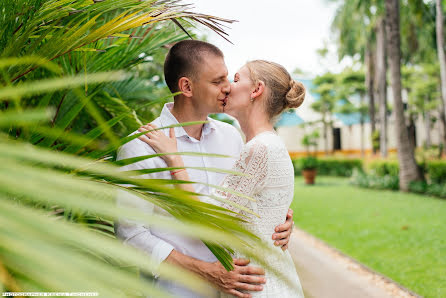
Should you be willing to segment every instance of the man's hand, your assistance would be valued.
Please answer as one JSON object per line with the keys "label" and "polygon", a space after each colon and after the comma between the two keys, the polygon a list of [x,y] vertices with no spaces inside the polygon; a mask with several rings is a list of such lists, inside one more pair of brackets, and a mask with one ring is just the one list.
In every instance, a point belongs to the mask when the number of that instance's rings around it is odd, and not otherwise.
{"label": "man's hand", "polygon": [[272,235],[272,239],[275,240],[274,245],[279,246],[281,246],[282,250],[286,250],[288,247],[291,234],[294,226],[293,215],[293,210],[289,209],[287,215],[285,223],[280,225],[275,228],[275,233]]}
{"label": "man's hand", "polygon": [[249,294],[240,291],[263,291],[263,285],[266,282],[264,269],[248,265],[250,261],[245,259],[233,259],[234,267],[233,271],[228,271],[218,262],[211,263],[199,260],[183,254],[173,249],[166,259],[168,263],[182,267],[202,277],[221,291],[231,294],[237,297],[249,298],[253,296]]}
{"label": "man's hand", "polygon": [[253,297],[249,294],[241,291],[263,291],[263,285],[266,281],[264,276],[265,272],[261,267],[248,266],[250,261],[245,259],[234,259],[234,269],[228,272],[221,264],[220,262],[210,263],[204,271],[205,275],[204,276],[207,280],[221,291],[234,295],[236,297],[241,297],[248,298]]}

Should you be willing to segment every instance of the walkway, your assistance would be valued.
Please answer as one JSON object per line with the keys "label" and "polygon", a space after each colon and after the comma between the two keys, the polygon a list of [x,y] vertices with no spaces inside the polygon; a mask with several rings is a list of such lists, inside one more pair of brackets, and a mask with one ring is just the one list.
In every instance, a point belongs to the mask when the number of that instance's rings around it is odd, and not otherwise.
{"label": "walkway", "polygon": [[383,276],[358,263],[354,260],[346,256],[310,235],[299,229],[295,228],[291,238],[290,251],[296,266],[305,294],[306,298],[379,298],[402,297],[419,297]]}

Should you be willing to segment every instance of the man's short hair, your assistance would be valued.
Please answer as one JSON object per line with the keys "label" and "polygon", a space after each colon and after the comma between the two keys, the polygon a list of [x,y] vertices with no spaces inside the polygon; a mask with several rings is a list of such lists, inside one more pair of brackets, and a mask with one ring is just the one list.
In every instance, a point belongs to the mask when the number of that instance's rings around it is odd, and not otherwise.
{"label": "man's short hair", "polygon": [[198,73],[200,65],[203,61],[203,56],[206,54],[212,54],[223,58],[223,54],[221,50],[212,44],[206,42],[195,40],[184,40],[175,44],[169,51],[166,57],[164,65],[164,74],[166,83],[172,93],[179,91],[178,82],[181,77],[195,78]]}

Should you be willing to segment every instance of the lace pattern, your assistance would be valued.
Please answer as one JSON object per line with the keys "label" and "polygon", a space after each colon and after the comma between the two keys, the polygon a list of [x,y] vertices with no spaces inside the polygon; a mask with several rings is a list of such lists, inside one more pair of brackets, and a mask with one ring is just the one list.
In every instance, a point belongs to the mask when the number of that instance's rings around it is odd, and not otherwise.
{"label": "lace pattern", "polygon": [[[296,283],[292,286],[266,270],[267,282],[262,292],[251,292],[253,297],[304,297],[294,265],[288,251],[282,252],[280,248],[274,246],[271,237],[276,226],[283,223],[287,212],[293,198],[294,186],[294,173],[291,161],[285,146],[279,137],[274,132],[265,132],[258,135],[245,145],[239,158],[235,165],[233,170],[246,174],[248,176],[227,175],[221,184],[225,188],[229,188],[254,198],[255,202],[239,196],[220,190],[214,191],[215,195],[223,199],[237,204],[247,208],[258,214],[259,218],[228,203],[219,202],[220,206],[239,213],[249,219],[245,227],[276,249],[282,257],[270,256],[264,256],[264,260],[274,269],[287,275]],[[220,297],[232,297],[222,293]],[[236,252],[235,257],[244,257]]]}

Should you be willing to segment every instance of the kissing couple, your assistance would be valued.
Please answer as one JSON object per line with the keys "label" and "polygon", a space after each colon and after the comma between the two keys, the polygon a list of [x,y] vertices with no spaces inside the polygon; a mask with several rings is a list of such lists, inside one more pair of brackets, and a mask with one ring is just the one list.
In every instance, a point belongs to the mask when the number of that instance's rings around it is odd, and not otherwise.
{"label": "kissing couple", "polygon": [[[234,270],[228,271],[224,268],[202,241],[173,233],[164,229],[122,219],[115,222],[115,231],[118,238],[150,255],[153,260],[177,265],[202,277],[215,288],[215,297],[304,297],[295,266],[287,249],[293,226],[292,212],[289,208],[293,198],[294,186],[294,173],[292,163],[284,143],[274,130],[274,121],[286,108],[299,108],[305,97],[305,88],[301,83],[293,80],[285,68],[277,63],[261,60],[250,61],[240,68],[235,75],[232,84],[228,79],[228,72],[222,51],[210,43],[193,40],[185,40],[175,44],[169,51],[165,59],[164,74],[166,83],[172,93],[182,92],[174,98],[174,102],[165,105],[159,117],[149,124],[142,126],[138,131],[147,133],[123,145],[118,151],[118,160],[159,153],[174,152],[198,152],[228,155],[235,158],[221,158],[204,156],[166,155],[141,161],[125,166],[123,170],[136,170],[166,167],[206,167],[232,170],[247,174],[243,176],[190,169],[159,172],[143,176],[147,178],[188,180],[200,183],[192,184],[180,184],[183,189],[203,194],[201,200],[235,211],[248,220],[243,225],[280,253],[281,259],[274,256],[266,257],[265,262],[289,278],[294,284],[284,281],[268,270],[252,263],[236,251],[233,257]],[[164,290],[175,297],[200,297],[200,295],[171,281],[155,277],[155,282]],[[132,206],[149,213],[158,213],[169,216],[165,211],[144,200],[129,194],[118,196],[118,204],[131,201]],[[231,125],[209,118],[208,114],[224,112],[236,118],[246,139],[245,144],[238,130]],[[221,190],[212,189],[209,184],[219,185],[254,198],[255,202]],[[184,122],[208,120],[208,123],[158,130],[154,129]],[[261,217],[254,216],[223,201],[227,200],[247,208]],[[223,198],[222,202],[205,197],[210,194]]]}

